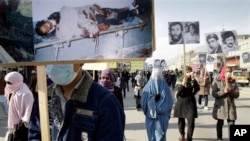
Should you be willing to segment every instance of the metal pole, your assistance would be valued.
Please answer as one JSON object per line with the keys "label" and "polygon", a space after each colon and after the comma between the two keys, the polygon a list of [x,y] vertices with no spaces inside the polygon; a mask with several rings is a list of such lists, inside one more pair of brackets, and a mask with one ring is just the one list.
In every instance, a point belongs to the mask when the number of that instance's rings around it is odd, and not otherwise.
{"label": "metal pole", "polygon": [[96,76],[95,75],[95,70],[93,70],[93,79],[94,81]]}

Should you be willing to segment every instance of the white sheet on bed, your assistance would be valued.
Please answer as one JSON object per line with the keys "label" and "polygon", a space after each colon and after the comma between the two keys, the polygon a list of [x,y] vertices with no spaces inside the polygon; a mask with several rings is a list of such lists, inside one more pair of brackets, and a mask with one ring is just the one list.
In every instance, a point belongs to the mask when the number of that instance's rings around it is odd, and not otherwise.
{"label": "white sheet on bed", "polygon": [[56,35],[59,39],[69,40],[74,37],[78,37],[82,35],[82,34],[86,34],[87,31],[89,35],[89,37],[93,37],[99,30],[97,24],[92,20],[88,18],[82,13],[81,14],[81,10],[88,10],[89,6],[87,6],[79,8],[67,7],[66,6],[61,8],[60,13],[61,19],[60,17],[60,22],[58,25]]}

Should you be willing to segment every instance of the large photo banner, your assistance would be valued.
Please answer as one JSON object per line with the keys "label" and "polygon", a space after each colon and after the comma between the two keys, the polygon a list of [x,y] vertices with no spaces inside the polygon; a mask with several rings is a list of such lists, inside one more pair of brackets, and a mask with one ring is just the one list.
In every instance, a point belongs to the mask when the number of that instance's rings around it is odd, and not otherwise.
{"label": "large photo banner", "polygon": [[34,40],[35,60],[38,61],[73,60],[91,60],[104,59],[143,58],[150,57],[152,53],[152,21],[151,17],[152,9],[152,1],[150,0],[141,1],[107,0],[106,1],[100,0],[73,0],[69,1],[61,0],[32,0],[32,7],[34,31]]}
{"label": "large photo banner", "polygon": [[227,53],[231,51],[235,51],[238,50],[237,36],[236,31],[224,31],[220,32],[208,33],[205,34],[205,38],[207,46],[207,52],[210,54],[214,54]]}
{"label": "large photo banner", "polygon": [[31,0],[0,0],[0,63],[6,63],[25,62],[34,60],[33,36],[32,19],[32,13]]}

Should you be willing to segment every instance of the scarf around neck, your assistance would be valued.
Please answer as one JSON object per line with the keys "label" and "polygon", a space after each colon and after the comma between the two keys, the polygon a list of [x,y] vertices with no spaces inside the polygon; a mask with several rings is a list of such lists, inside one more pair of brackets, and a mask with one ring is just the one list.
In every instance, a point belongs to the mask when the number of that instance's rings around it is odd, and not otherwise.
{"label": "scarf around neck", "polygon": [[[110,91],[112,92],[114,91],[115,81],[114,75],[112,71],[108,69],[106,69],[102,71],[99,78],[99,84],[100,84],[105,87]],[[105,77],[110,79],[108,80],[104,79],[106,80],[104,80],[100,78]]]}

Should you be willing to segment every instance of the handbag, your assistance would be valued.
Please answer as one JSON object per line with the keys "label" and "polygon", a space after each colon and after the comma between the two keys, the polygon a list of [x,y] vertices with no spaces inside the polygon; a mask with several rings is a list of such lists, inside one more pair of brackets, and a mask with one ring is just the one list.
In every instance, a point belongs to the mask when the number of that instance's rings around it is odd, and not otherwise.
{"label": "handbag", "polygon": [[138,96],[141,88],[137,86],[135,86],[134,91],[134,95],[137,96]]}
{"label": "handbag", "polygon": [[20,122],[20,123],[15,125],[15,128],[16,130],[13,137],[14,141],[18,140],[19,141],[28,141],[28,129],[25,125],[24,122]]}
{"label": "handbag", "polygon": [[24,123],[25,122],[20,122],[20,123],[15,125],[15,129],[16,129],[15,133],[9,133],[11,132],[7,131],[5,137],[5,141],[17,141],[15,140],[22,141],[27,141],[28,139],[28,127],[27,129]]}
{"label": "handbag", "polygon": [[8,132],[10,131],[7,131],[5,137],[4,141],[13,141],[14,135],[15,134]]}
{"label": "handbag", "polygon": [[[6,133],[5,140],[8,141],[28,141],[28,127],[27,129],[24,123],[25,122],[20,121],[19,123],[14,125],[15,131],[14,133],[10,133],[8,130]],[[9,96],[9,100],[11,99],[12,95],[11,93]]]}

